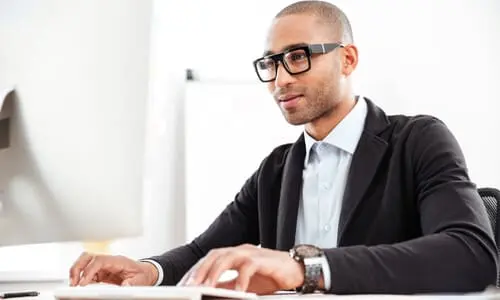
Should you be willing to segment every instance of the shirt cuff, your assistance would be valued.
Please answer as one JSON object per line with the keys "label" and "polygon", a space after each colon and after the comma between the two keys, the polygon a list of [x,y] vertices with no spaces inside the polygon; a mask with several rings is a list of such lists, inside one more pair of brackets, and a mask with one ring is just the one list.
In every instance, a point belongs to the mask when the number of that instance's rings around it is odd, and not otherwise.
{"label": "shirt cuff", "polygon": [[157,269],[158,273],[158,277],[157,282],[153,285],[158,286],[163,282],[163,278],[164,276],[162,267],[159,264],[159,263],[153,260],[149,259],[142,259],[141,262],[145,262],[150,263]]}
{"label": "shirt cuff", "polygon": [[322,270],[323,274],[324,286],[326,291],[330,290],[331,286],[331,272],[329,264],[325,256],[324,256],[322,257],[321,258]]}

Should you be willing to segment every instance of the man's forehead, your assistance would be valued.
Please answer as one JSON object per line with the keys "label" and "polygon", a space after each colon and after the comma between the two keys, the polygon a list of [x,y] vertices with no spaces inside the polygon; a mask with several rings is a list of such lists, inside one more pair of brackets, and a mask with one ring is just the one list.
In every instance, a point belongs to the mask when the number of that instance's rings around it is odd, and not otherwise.
{"label": "man's forehead", "polygon": [[295,43],[287,44],[280,48],[274,49],[276,48],[266,48],[266,49],[263,54],[263,56],[271,55],[276,53],[280,53],[288,50],[304,46],[305,46],[312,43],[308,41],[303,41],[305,42],[299,42]]}
{"label": "man's forehead", "polygon": [[321,27],[315,16],[309,15],[289,15],[281,17],[275,19],[271,25],[266,39],[265,48],[265,54],[278,53],[293,47],[316,42],[325,42],[326,36],[324,28]]}

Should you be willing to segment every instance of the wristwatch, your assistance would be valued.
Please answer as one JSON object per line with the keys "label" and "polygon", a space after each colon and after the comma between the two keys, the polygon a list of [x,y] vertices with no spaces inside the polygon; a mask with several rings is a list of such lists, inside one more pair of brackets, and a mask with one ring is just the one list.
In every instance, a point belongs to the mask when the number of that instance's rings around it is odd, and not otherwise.
{"label": "wristwatch", "polygon": [[309,293],[313,293],[319,290],[319,282],[323,274],[322,266],[322,262],[324,258],[324,253],[322,249],[313,245],[303,244],[301,245],[297,245],[290,250],[289,253],[291,257],[302,265],[304,270],[304,282],[302,286],[296,288],[296,291],[305,294]]}

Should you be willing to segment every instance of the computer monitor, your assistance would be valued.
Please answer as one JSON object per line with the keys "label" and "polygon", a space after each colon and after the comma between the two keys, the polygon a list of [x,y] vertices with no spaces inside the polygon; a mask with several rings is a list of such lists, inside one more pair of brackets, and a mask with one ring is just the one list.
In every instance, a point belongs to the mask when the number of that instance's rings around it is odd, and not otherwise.
{"label": "computer monitor", "polygon": [[13,110],[9,125],[9,147],[0,147],[0,246],[63,242],[107,242],[122,238],[142,236],[144,164],[146,131],[146,112],[149,96],[150,2],[107,3],[88,1],[78,5],[62,1],[18,1],[3,5],[0,11],[0,87],[7,83],[15,88],[8,96],[4,108]]}
{"label": "computer monitor", "polygon": [[141,231],[143,169],[145,118],[145,98],[94,95],[89,91],[87,96],[64,97],[31,91],[20,85],[6,97],[2,112],[11,115],[8,122],[9,144],[0,151],[0,245],[12,245],[61,241],[107,240],[122,237],[139,235]]}

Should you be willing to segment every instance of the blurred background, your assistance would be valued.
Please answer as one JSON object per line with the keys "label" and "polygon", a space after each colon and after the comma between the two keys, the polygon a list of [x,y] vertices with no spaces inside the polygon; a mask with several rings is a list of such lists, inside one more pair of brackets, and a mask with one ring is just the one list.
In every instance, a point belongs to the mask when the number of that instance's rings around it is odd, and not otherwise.
{"label": "blurred background", "polygon": [[[110,241],[110,252],[140,258],[161,253],[199,235],[232,199],[263,158],[279,144],[295,141],[303,128],[289,126],[254,73],[252,61],[262,54],[267,29],[272,18],[280,9],[295,1],[157,0],[0,0],[0,84],[11,85],[13,78],[23,78],[41,90],[68,89],[61,97],[71,97],[69,90],[92,89],[95,93],[117,91],[140,80],[148,93],[136,92],[147,105],[143,210],[143,232],[142,236]],[[356,92],[371,99],[389,114],[431,114],[443,120],[457,137],[466,156],[472,180],[479,186],[500,187],[499,120],[500,98],[500,0],[332,0],[350,19],[360,59],[355,75]],[[38,272],[66,277],[68,267],[85,247],[80,241],[72,242],[0,247],[0,272]],[[195,80],[186,80],[186,69],[192,70]]]}

